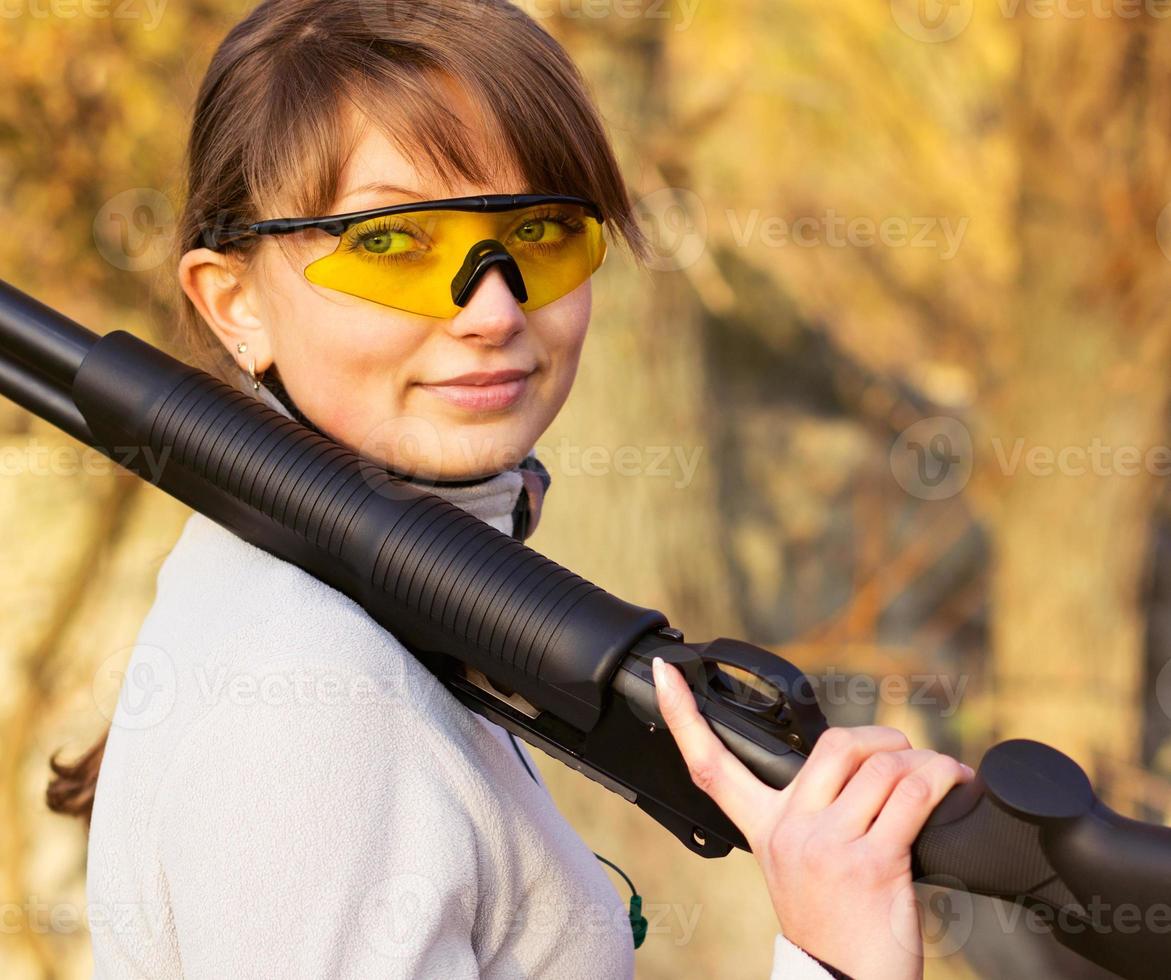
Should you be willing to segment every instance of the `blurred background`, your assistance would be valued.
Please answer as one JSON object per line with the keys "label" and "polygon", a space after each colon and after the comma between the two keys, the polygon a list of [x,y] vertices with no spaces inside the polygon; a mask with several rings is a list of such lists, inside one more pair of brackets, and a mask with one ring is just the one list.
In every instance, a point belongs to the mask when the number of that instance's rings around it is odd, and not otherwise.
{"label": "blurred background", "polygon": [[[521,3],[570,49],[599,102],[655,250],[650,269],[638,270],[618,248],[595,279],[595,311],[574,394],[537,451],[554,478],[534,547],[627,599],[662,609],[693,640],[737,636],[785,655],[812,676],[831,723],[886,723],[974,765],[992,742],[1021,735],[1052,743],[1080,761],[1116,810],[1151,821],[1171,820],[1171,420],[1168,416],[1171,258],[1171,10],[1157,0],[600,0]],[[88,977],[84,825],[45,809],[49,754],[74,759],[104,731],[159,569],[189,511],[136,477],[78,464],[77,443],[5,400],[0,402],[0,974],[7,978]],[[230,0],[10,0],[0,14],[0,276],[100,333],[119,327],[155,340],[170,314],[170,250],[191,101],[216,43],[252,4]],[[750,854],[704,862],[618,797],[535,751],[563,811],[590,846],[623,866],[643,893],[651,932],[636,956],[639,977],[766,977],[777,924]],[[923,889],[930,977],[1104,977],[993,902]]]}

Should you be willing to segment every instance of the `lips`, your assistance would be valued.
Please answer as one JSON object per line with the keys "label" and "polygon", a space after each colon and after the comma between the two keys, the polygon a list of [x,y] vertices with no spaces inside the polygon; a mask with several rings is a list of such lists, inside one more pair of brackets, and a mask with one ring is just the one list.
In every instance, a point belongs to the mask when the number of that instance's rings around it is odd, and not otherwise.
{"label": "lips", "polygon": [[534,369],[509,369],[489,372],[481,371],[468,373],[437,382],[419,384],[422,389],[449,403],[465,409],[479,412],[503,410],[515,404],[525,392]]}
{"label": "lips", "polygon": [[532,373],[532,369],[512,369],[492,372],[473,372],[448,379],[444,381],[430,383],[429,386],[445,386],[449,385],[470,386],[479,386],[492,385],[520,379]]}

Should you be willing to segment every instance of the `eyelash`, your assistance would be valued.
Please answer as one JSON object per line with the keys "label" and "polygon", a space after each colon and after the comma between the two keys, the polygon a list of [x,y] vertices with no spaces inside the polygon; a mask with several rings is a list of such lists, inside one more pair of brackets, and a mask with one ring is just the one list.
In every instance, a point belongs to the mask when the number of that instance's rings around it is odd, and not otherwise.
{"label": "eyelash", "polygon": [[[567,212],[554,210],[538,211],[524,216],[513,231],[532,221],[554,221],[564,228],[568,237],[580,233],[584,228],[584,223]],[[386,221],[366,229],[360,237],[348,241],[343,238],[343,246],[348,252],[361,251],[364,241],[381,234],[404,233],[416,237],[413,229],[393,220],[390,216]],[[373,253],[365,252],[363,258],[392,263],[418,260],[408,257],[418,252]],[[539,251],[551,251],[562,247],[563,241],[552,243],[522,243],[527,249]]]}
{"label": "eyelash", "polygon": [[[556,222],[562,226],[566,232],[566,239],[580,233],[584,230],[584,223],[579,219],[566,212],[553,209],[548,211],[539,211],[535,213],[525,215],[522,221],[518,222],[517,229],[530,222],[543,220]],[[528,248],[543,251],[557,250],[563,246],[564,241],[548,243],[523,243]]]}
{"label": "eyelash", "polygon": [[391,217],[365,230],[362,235],[351,240],[343,239],[343,245],[348,252],[362,251],[364,259],[393,263],[417,260],[406,257],[413,253],[407,252],[385,253],[382,254],[363,252],[363,243],[369,239],[378,235],[398,232],[408,234],[415,238],[414,230],[396,221]]}

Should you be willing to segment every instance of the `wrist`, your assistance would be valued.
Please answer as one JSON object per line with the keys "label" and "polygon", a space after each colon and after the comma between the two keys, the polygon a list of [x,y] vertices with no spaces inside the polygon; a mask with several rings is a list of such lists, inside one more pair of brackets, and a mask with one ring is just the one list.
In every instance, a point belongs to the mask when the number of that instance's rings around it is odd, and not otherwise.
{"label": "wrist", "polygon": [[798,946],[801,951],[819,964],[835,980],[854,980],[856,979],[822,959],[803,947]]}

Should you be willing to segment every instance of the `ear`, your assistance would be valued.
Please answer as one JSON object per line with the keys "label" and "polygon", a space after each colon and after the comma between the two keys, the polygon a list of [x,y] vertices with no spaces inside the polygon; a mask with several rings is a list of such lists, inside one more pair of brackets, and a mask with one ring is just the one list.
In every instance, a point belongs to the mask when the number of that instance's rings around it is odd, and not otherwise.
{"label": "ear", "polygon": [[[236,360],[245,367],[250,359],[255,358],[255,371],[259,375],[271,365],[273,360],[271,339],[266,326],[258,314],[251,283],[245,277],[246,264],[237,257],[204,248],[198,248],[185,253],[180,260],[178,273],[181,286],[199,313]],[[236,350],[239,343],[247,344],[247,354],[241,354]]]}

